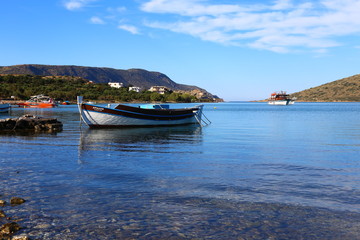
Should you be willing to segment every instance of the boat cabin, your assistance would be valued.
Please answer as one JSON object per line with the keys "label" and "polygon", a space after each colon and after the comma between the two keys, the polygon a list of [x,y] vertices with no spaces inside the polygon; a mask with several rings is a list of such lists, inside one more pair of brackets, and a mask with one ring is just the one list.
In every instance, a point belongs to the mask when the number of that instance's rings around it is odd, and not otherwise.
{"label": "boat cabin", "polygon": [[271,94],[270,100],[285,100],[289,99],[289,94],[288,94],[284,91],[278,91],[280,92],[275,92]]}

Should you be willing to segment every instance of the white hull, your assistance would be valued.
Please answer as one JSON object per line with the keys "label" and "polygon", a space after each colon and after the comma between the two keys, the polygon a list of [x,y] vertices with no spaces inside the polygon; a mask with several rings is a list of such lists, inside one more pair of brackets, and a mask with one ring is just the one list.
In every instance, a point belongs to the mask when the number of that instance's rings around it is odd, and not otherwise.
{"label": "white hull", "polygon": [[125,127],[168,126],[191,124],[197,123],[201,125],[210,123],[210,121],[202,121],[202,113],[203,105],[196,106],[191,108],[172,109],[166,108],[161,108],[161,105],[152,105],[153,108],[147,108],[139,106],[137,107],[119,104],[114,108],[99,106],[88,104],[82,102],[82,97],[78,95],[78,106],[82,121],[90,127],[94,128],[115,127]]}
{"label": "white hull", "polygon": [[290,105],[294,104],[294,101],[290,100],[277,100],[273,101],[269,101],[268,104],[273,105]]}

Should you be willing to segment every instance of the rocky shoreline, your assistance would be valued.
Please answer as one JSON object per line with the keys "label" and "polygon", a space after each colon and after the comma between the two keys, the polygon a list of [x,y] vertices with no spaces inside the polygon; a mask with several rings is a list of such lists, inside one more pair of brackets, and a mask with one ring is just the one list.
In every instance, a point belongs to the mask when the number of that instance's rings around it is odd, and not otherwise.
{"label": "rocky shoreline", "polygon": [[24,131],[47,132],[57,132],[62,131],[63,125],[62,123],[55,118],[44,118],[32,115],[27,114],[17,118],[0,119],[0,132],[9,132]]}

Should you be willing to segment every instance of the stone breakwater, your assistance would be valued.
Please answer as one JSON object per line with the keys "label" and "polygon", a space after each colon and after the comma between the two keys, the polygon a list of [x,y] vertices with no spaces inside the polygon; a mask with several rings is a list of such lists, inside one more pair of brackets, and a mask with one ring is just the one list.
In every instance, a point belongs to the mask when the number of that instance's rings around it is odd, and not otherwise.
{"label": "stone breakwater", "polygon": [[22,117],[16,118],[1,119],[0,122],[0,132],[19,131],[26,131],[28,130],[38,132],[55,132],[62,131],[63,126],[64,125],[55,118],[44,118],[32,115],[23,115]]}

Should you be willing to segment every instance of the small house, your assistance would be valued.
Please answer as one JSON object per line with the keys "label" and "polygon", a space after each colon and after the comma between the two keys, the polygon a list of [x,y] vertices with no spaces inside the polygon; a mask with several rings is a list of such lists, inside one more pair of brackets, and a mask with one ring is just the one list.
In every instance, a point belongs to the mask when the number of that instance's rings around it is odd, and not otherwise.
{"label": "small house", "polygon": [[140,87],[139,87],[131,86],[133,87],[129,87],[129,91],[133,91],[139,93],[140,91]]}
{"label": "small house", "polygon": [[148,90],[151,92],[156,92],[160,94],[164,94],[169,91],[165,86],[153,86]]}
{"label": "small house", "polygon": [[115,88],[119,88],[123,87],[123,83],[119,82],[108,82],[108,85],[111,87]]}

